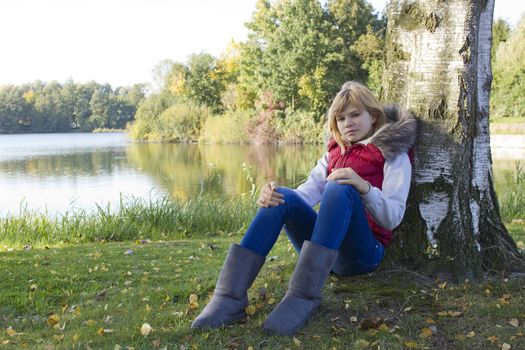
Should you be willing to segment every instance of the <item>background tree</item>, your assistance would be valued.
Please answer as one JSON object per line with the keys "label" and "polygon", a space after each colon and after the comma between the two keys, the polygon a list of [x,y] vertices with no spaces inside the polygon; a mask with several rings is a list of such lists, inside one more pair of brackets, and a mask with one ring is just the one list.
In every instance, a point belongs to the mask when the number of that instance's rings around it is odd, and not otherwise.
{"label": "background tree", "polygon": [[453,0],[446,2],[427,0],[411,1],[392,0],[388,6],[387,57],[384,81],[383,100],[397,103],[414,111],[421,119],[411,193],[404,224],[398,232],[393,249],[389,249],[389,257],[427,268],[452,271],[457,278],[479,276],[484,269],[501,270],[523,269],[523,260],[501,220],[493,185],[489,133],[489,98],[491,82],[490,50],[494,0],[480,1]]}
{"label": "background tree", "polygon": [[[495,26],[495,30],[498,34],[499,45],[494,60],[494,65],[493,69],[494,73],[494,93],[491,99],[491,110],[494,117],[510,117],[525,118],[525,48],[523,44],[525,37],[525,17],[522,17],[515,29],[509,35],[508,29],[504,22],[496,22]],[[508,39],[503,41],[508,34]]]}

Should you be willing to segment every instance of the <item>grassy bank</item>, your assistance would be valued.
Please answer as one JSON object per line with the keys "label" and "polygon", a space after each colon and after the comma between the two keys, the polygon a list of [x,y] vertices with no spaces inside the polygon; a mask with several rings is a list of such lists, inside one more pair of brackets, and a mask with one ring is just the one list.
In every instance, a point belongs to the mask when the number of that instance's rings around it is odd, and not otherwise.
{"label": "grassy bank", "polygon": [[122,200],[117,208],[99,207],[94,213],[80,210],[65,213],[56,217],[52,217],[44,213],[22,209],[20,215],[0,219],[0,244],[7,245],[12,248],[27,246],[41,247],[47,245],[109,241],[132,241],[144,239],[179,239],[197,237],[227,236],[245,231],[246,227],[256,210],[255,199],[249,195],[233,197],[199,196],[192,200],[185,201],[164,197],[153,199],[132,199],[128,201]]}
{"label": "grassy bank", "polygon": [[365,276],[343,278],[331,276],[325,289],[323,303],[319,311],[301,332],[294,337],[268,336],[261,331],[261,324],[284,293],[296,256],[284,237],[280,238],[249,294],[252,315],[245,322],[219,330],[191,332],[189,327],[193,319],[206,303],[212,290],[229,243],[233,238],[209,238],[165,242],[77,244],[57,248],[24,250],[0,253],[0,268],[3,276],[0,283],[0,348],[61,349],[119,349],[130,347],[137,349],[293,349],[500,349],[507,344],[513,349],[524,348],[525,297],[525,281],[521,279],[495,279],[479,284],[467,282],[454,286],[440,280],[431,280],[407,271],[381,271]]}

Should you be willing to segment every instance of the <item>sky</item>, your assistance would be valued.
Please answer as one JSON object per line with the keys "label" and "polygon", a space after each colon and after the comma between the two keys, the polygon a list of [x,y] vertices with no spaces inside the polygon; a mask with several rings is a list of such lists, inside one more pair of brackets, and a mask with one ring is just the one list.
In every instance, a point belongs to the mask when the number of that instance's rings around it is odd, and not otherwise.
{"label": "sky", "polygon": [[[191,53],[206,52],[218,57],[232,39],[242,41],[246,39],[247,30],[244,25],[254,12],[256,0],[0,0],[0,84],[20,84],[37,80],[65,82],[68,78],[78,82],[95,81],[101,83],[109,83],[114,87],[152,81],[152,70],[158,62],[166,58],[185,63]],[[495,0],[495,18],[502,17],[514,26],[525,11],[525,1],[505,0]],[[370,0],[379,13],[384,9],[387,0]]]}

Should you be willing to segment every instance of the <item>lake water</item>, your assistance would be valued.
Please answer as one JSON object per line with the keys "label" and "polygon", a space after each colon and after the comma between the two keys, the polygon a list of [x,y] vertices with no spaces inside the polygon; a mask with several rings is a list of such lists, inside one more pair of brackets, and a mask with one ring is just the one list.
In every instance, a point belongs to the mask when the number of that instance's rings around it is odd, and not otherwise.
{"label": "lake water", "polygon": [[[121,199],[127,200],[134,197],[151,198],[161,195],[190,199],[203,192],[221,195],[238,195],[250,192],[271,178],[283,185],[293,187],[303,181],[324,151],[324,146],[274,146],[147,144],[129,142],[124,133],[70,133],[57,134],[0,135],[0,216],[19,213],[22,208],[47,212],[52,215],[74,209],[94,210],[96,205],[116,207]],[[496,181],[502,186],[507,181],[511,181],[518,160],[524,159],[525,148],[505,148],[493,148]]]}

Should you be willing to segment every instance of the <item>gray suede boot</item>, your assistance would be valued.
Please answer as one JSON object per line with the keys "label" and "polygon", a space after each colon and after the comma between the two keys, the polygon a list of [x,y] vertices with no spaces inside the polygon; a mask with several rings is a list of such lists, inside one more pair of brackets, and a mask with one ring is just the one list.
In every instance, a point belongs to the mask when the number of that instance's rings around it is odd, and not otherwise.
{"label": "gray suede boot", "polygon": [[308,241],[304,241],[297,263],[289,284],[289,289],[283,299],[272,312],[263,324],[263,329],[268,333],[280,335],[292,335],[303,326],[320,305],[322,295],[321,291],[339,252]]}
{"label": "gray suede boot", "polygon": [[198,317],[192,323],[191,328],[216,328],[233,323],[245,317],[245,309],[248,305],[247,291],[256,277],[265,261],[265,257],[258,254],[249,249],[236,244],[232,244],[229,250],[215,288],[214,294],[209,302]]}

